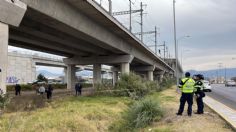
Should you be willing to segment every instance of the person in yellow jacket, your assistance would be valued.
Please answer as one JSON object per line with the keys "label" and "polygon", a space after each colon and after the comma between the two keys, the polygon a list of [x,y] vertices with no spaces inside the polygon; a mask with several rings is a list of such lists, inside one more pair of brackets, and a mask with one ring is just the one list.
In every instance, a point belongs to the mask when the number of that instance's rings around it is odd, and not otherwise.
{"label": "person in yellow jacket", "polygon": [[180,82],[179,87],[182,93],[180,100],[180,104],[179,108],[178,113],[175,114],[179,115],[183,115],[182,114],[184,110],[184,108],[186,101],[188,104],[188,111],[187,109],[188,116],[191,116],[192,115],[192,111],[193,97],[195,81],[190,77],[190,73],[188,72],[185,73],[185,78],[183,78]]}

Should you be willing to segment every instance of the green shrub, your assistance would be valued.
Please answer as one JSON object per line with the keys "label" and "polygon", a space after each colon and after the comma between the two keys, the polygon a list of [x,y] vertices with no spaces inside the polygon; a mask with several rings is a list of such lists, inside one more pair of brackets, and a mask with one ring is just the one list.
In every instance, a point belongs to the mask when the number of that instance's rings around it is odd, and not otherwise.
{"label": "green shrub", "polygon": [[0,109],[4,109],[9,103],[10,101],[10,99],[8,94],[3,94],[5,95],[1,94],[0,97]]}
{"label": "green shrub", "polygon": [[142,97],[148,93],[149,91],[141,77],[133,73],[129,73],[131,74],[125,74],[121,75],[120,79],[117,83],[115,87],[116,92],[115,93],[116,95],[121,96],[128,96],[132,98],[137,99]]}
{"label": "green shrub", "polygon": [[147,88],[153,91],[160,91],[161,87],[160,89],[160,84],[156,81],[146,81],[145,84]]}
{"label": "green shrub", "polygon": [[128,131],[126,132],[133,131],[137,131],[138,128],[143,128],[155,121],[159,121],[163,116],[163,111],[159,105],[159,103],[157,100],[153,100],[149,98],[147,99],[146,99],[138,101],[132,105],[123,113],[122,118],[122,119],[113,123],[109,128],[110,131],[118,132],[123,131]]}
{"label": "green shrub", "polygon": [[[23,91],[27,91],[34,90],[31,84],[22,84],[20,85],[21,87],[22,92]],[[15,89],[15,85],[7,85],[7,91],[14,91]]]}
{"label": "green shrub", "polygon": [[93,87],[93,84],[89,83],[82,83],[80,84],[84,87],[82,88],[88,88]]}
{"label": "green shrub", "polygon": [[128,122],[128,124],[126,124],[132,128],[140,128],[144,127],[148,125],[154,121],[160,120],[163,115],[163,112],[157,101],[149,99],[145,99],[136,103],[128,109],[124,116],[124,117]]}
{"label": "green shrub", "polygon": [[160,84],[160,91],[165,89],[169,88],[175,84],[175,79],[171,78],[163,78],[162,82]]}
{"label": "green shrub", "polygon": [[[35,85],[29,84],[20,84],[22,92],[23,91],[30,91],[35,90]],[[54,89],[66,89],[67,88],[67,84],[51,84]],[[7,91],[14,91],[15,89],[15,85],[7,85]],[[82,83],[83,88],[93,87],[93,85],[92,84]]]}

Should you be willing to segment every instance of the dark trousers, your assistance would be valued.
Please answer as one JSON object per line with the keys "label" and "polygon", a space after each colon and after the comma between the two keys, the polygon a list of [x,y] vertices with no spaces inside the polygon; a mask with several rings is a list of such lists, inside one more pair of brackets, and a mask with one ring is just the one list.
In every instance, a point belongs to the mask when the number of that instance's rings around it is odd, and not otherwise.
{"label": "dark trousers", "polygon": [[52,95],[52,92],[47,92],[47,99],[51,99]]}
{"label": "dark trousers", "polygon": [[178,112],[178,114],[182,114],[184,110],[184,107],[187,100],[188,106],[188,110],[187,111],[188,115],[191,115],[192,114],[192,110],[193,98],[193,94],[191,93],[182,93],[182,95],[180,99],[180,106]]}
{"label": "dark trousers", "polygon": [[76,96],[79,95],[81,95],[81,90],[76,90]]}
{"label": "dark trousers", "polygon": [[15,96],[20,95],[20,90],[15,90],[15,95],[17,95]]}
{"label": "dark trousers", "polygon": [[197,104],[197,113],[202,114],[200,113],[204,113],[204,109],[203,111],[204,107],[203,98],[201,95],[199,98],[198,96],[196,100]]}

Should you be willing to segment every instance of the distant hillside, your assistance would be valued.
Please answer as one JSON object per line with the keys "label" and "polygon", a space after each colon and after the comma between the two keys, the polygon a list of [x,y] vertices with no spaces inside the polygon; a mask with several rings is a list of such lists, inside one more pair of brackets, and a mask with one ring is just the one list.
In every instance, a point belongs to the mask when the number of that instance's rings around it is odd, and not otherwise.
{"label": "distant hillside", "polygon": [[40,74],[42,74],[46,77],[56,77],[63,76],[63,74],[55,73],[50,72],[45,70],[41,70],[37,71],[37,76]]}
{"label": "distant hillside", "polygon": [[219,77],[224,77],[225,75],[225,70],[226,72],[227,79],[230,79],[232,77],[236,77],[236,68],[227,68],[229,69],[224,70],[226,69],[222,69],[218,70],[220,69],[211,70],[203,71],[189,70],[188,73],[189,71],[192,75],[195,74],[202,74],[206,77],[212,78],[217,77],[217,73]]}

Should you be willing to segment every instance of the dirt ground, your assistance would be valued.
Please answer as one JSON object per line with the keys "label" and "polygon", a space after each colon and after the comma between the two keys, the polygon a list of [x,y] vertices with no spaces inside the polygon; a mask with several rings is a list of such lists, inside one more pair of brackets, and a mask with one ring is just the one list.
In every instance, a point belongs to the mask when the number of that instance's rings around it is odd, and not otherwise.
{"label": "dirt ground", "polygon": [[[156,95],[161,101],[165,111],[165,115],[161,122],[155,123],[151,126],[153,127],[148,128],[148,132],[149,131],[163,132],[161,131],[185,132],[231,132],[233,131],[229,125],[215,113],[206,106],[205,107],[205,114],[201,115],[199,115],[193,114],[192,117],[188,117],[187,114],[187,103],[185,106],[185,110],[183,114],[183,116],[177,116],[176,113],[178,109],[179,105],[179,100],[180,96],[181,95],[176,92],[175,88],[171,88],[173,89],[169,89],[162,92],[158,95]],[[197,108],[196,103],[197,102],[194,102],[193,111],[195,112]]]}

